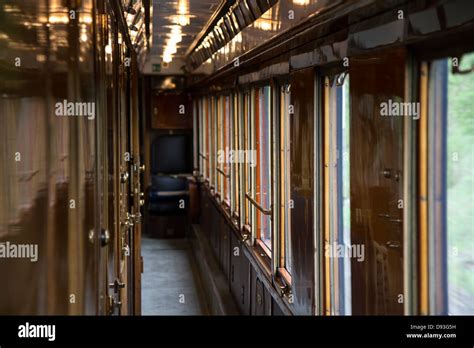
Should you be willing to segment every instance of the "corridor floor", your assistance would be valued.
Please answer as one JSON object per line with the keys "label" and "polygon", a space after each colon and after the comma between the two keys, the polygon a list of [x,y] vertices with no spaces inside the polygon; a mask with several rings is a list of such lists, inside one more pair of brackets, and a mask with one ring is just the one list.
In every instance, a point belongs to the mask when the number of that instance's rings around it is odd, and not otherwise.
{"label": "corridor floor", "polygon": [[185,239],[166,240],[164,239],[152,239],[143,235],[142,244],[142,254],[144,262],[144,272],[142,275],[142,315],[206,315],[207,311],[205,302],[195,261],[190,242]]}

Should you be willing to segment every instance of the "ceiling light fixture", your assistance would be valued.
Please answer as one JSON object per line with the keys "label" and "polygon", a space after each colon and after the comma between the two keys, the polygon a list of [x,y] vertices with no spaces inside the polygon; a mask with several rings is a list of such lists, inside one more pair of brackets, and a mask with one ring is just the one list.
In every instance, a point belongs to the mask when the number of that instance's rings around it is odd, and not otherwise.
{"label": "ceiling light fixture", "polygon": [[301,6],[304,6],[309,5],[310,1],[311,0],[293,0],[293,4]]}

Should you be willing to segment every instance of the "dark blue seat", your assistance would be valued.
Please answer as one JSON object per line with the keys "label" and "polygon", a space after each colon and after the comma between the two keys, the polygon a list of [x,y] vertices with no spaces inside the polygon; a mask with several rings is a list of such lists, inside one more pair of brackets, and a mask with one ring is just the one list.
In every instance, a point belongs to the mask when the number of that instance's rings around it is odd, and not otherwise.
{"label": "dark blue seat", "polygon": [[152,144],[151,152],[152,156],[152,183],[149,190],[148,205],[148,210],[151,215],[186,215],[188,210],[189,202],[189,187],[187,178],[177,174],[190,173],[192,160],[191,155],[190,141],[188,135],[160,135]]}
{"label": "dark blue seat", "polygon": [[153,215],[186,215],[189,202],[189,188],[187,178],[175,177],[158,175],[154,175],[152,178],[152,185],[149,191],[149,200],[148,211]]}

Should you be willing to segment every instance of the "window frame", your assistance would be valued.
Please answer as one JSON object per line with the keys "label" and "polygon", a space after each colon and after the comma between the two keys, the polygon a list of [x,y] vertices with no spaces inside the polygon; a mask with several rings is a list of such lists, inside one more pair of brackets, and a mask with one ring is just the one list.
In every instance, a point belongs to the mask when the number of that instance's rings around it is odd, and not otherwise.
{"label": "window frame", "polygon": [[[323,167],[322,176],[323,187],[322,194],[323,223],[322,236],[324,254],[322,255],[323,283],[323,306],[325,315],[344,315],[350,312],[346,307],[348,299],[346,292],[344,261],[346,263],[345,257],[341,260],[337,257],[328,257],[326,250],[327,246],[331,247],[334,242],[338,245],[345,244],[344,235],[342,199],[343,182],[342,178],[343,158],[340,154],[342,147],[343,125],[343,86],[348,84],[349,71],[342,71],[330,73],[320,75],[322,110],[322,121],[321,127],[323,143],[322,150],[322,163]],[[349,270],[351,270],[351,262],[349,258]],[[343,76],[342,84],[338,79]],[[351,96],[349,90],[349,101]],[[351,284],[349,289],[351,293]]]}
{"label": "window frame", "polygon": [[[240,170],[241,164],[239,160],[235,160],[231,165],[230,175],[231,175],[230,181],[231,213],[232,221],[240,227],[240,196],[239,192],[241,187],[240,184]],[[239,153],[241,147],[240,144],[240,132],[241,132],[239,120],[241,119],[241,109],[239,104],[240,98],[240,94],[238,90],[232,92],[230,95],[230,106],[231,112],[230,118],[232,123],[231,136],[231,149],[235,152]]]}
{"label": "window frame", "polygon": [[208,122],[207,117],[207,111],[206,109],[207,105],[206,101],[207,97],[199,97],[198,100],[198,114],[200,131],[199,132],[199,162],[200,174],[204,182],[208,181],[208,164],[209,166],[208,157],[208,150],[207,146],[208,144],[209,130],[207,126]]}
{"label": "window frame", "polygon": [[279,85],[274,90],[279,93],[276,99],[279,120],[276,132],[277,138],[275,142],[277,149],[276,148],[275,164],[277,168],[277,184],[275,188],[276,200],[279,207],[275,225],[278,231],[277,237],[279,242],[278,247],[278,257],[277,272],[281,275],[288,286],[292,284],[291,268],[287,265],[292,264],[291,235],[291,210],[290,206],[291,196],[291,174],[290,170],[291,162],[291,151],[290,147],[291,139],[291,114],[289,109],[291,106],[291,85],[289,80]]}
{"label": "window frame", "polygon": [[[449,136],[449,98],[450,74],[463,69],[452,67],[452,58],[458,58],[460,63],[464,55],[473,55],[474,51],[468,49],[461,52],[445,52],[441,54],[426,55],[418,59],[418,93],[421,109],[418,131],[419,141],[417,145],[418,163],[418,174],[420,195],[424,195],[427,199],[417,201],[419,212],[417,219],[418,223],[419,248],[422,252],[418,255],[420,286],[418,290],[421,300],[418,306],[418,313],[429,315],[469,315],[473,313],[452,313],[450,308],[449,285],[449,245],[448,207],[450,198],[448,192]],[[460,72],[464,74],[474,74],[473,70]]]}
{"label": "window frame", "polygon": [[[274,113],[273,98],[273,91],[272,84],[267,82],[252,87],[250,94],[250,101],[251,107],[250,118],[251,128],[246,127],[246,134],[250,141],[250,149],[256,152],[256,164],[251,170],[250,190],[246,186],[245,195],[246,204],[250,205],[250,219],[246,221],[247,223],[244,227],[251,231],[253,245],[263,251],[261,255],[273,260],[272,249],[274,248],[268,246],[261,238],[260,233],[260,213],[264,216],[268,216],[269,224],[270,241],[273,246],[274,242],[273,209],[274,204],[273,200],[272,191],[273,182],[272,178],[273,168],[273,151],[274,147],[272,143],[274,135],[272,126]],[[259,141],[260,131],[260,96],[262,88],[269,88],[270,92],[268,102],[269,106],[268,110],[267,121],[269,129],[268,130],[269,161],[268,165],[269,173],[268,187],[270,198],[270,206],[266,208],[262,206],[261,201],[257,199],[257,191],[261,191],[259,174],[261,174],[259,160],[261,152],[261,146]]]}

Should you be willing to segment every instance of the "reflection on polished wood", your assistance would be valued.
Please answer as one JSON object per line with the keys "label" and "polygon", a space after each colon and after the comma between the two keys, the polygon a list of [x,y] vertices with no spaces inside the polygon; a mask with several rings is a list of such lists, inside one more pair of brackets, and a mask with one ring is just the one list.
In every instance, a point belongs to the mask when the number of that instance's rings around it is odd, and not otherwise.
{"label": "reflection on polished wood", "polygon": [[[399,209],[399,200],[403,198],[403,117],[381,116],[381,104],[389,101],[400,102],[404,100],[406,54],[404,48],[383,51],[376,55],[363,56],[352,63],[350,68],[351,118],[351,183],[351,243],[365,245],[366,255],[364,263],[352,258],[352,298],[357,300],[352,303],[352,314],[403,314],[403,304],[399,300],[399,295],[403,293],[403,248],[392,246],[391,242],[396,241],[399,245],[403,245],[403,231],[401,223],[395,224],[390,220],[402,221],[403,209]],[[391,172],[400,174],[399,181],[395,175],[387,177],[384,173],[385,168],[390,168]]]}
{"label": "reflection on polished wood", "polygon": [[[124,121],[132,119],[124,107],[130,88],[118,97],[113,89],[117,84],[117,71],[112,69],[103,47],[95,46],[94,42],[104,43],[109,32],[116,40],[119,30],[113,22],[109,22],[109,31],[98,30],[103,23],[94,22],[93,0],[82,0],[76,11],[76,20],[70,20],[70,8],[61,3],[41,0],[17,2],[2,24],[2,33],[8,36],[10,41],[7,55],[2,55],[0,66],[1,79],[0,88],[0,130],[1,136],[0,169],[0,242],[38,245],[38,261],[33,263],[23,259],[9,259],[0,261],[0,273],[7,277],[6,287],[0,294],[0,314],[107,314],[108,280],[105,274],[107,256],[117,255],[117,250],[104,250],[100,243],[100,230],[111,229],[112,241],[118,241],[117,233],[112,227],[119,217],[116,207],[117,196],[112,189],[116,173],[110,151],[116,152],[115,147],[107,148],[107,136],[107,126],[115,135],[117,129],[122,130],[123,143],[129,144],[130,133],[122,126],[118,129],[113,108],[117,108],[118,98],[122,100],[122,117]],[[97,112],[94,120],[79,116],[56,116],[56,102],[92,102]],[[96,11],[111,11],[102,4]],[[126,53],[126,47],[121,44],[122,60]],[[139,142],[136,138],[132,150],[138,148]],[[107,220],[102,213],[108,210],[110,214]],[[124,89],[129,85],[121,83]]]}

